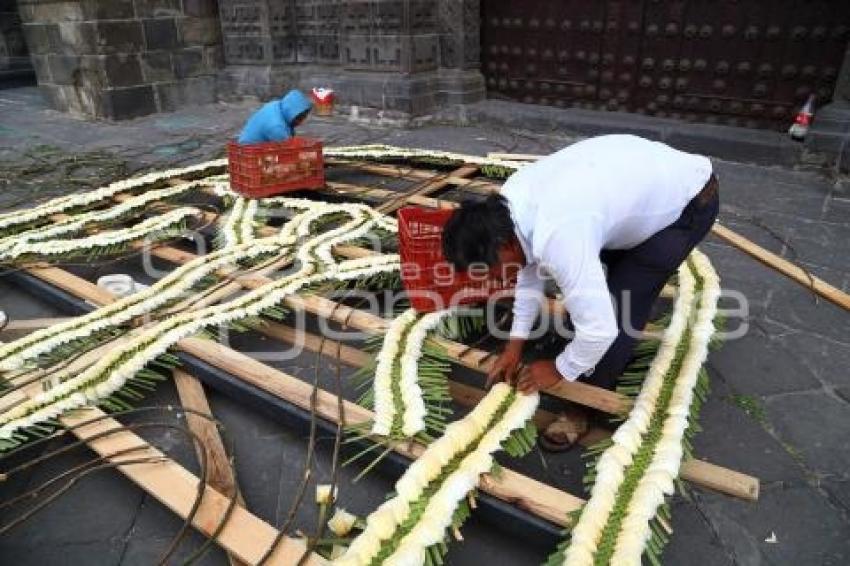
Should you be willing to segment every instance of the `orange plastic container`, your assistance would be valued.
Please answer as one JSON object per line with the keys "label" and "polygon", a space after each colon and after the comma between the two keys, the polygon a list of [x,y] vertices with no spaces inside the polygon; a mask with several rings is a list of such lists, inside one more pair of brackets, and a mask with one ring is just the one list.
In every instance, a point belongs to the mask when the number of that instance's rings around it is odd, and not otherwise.
{"label": "orange plastic container", "polygon": [[454,306],[483,302],[494,295],[503,294],[514,287],[515,282],[499,277],[488,269],[459,271],[445,259],[442,250],[442,229],[452,215],[452,209],[430,209],[418,207],[405,207],[398,211],[400,254],[402,264],[401,277],[412,307],[421,312],[429,312]]}
{"label": "orange plastic container", "polygon": [[296,137],[280,142],[273,142],[243,145],[231,140],[228,145],[228,154],[230,181],[233,190],[245,196],[253,198],[261,198],[298,190],[322,188],[325,184],[322,142],[313,139]]}

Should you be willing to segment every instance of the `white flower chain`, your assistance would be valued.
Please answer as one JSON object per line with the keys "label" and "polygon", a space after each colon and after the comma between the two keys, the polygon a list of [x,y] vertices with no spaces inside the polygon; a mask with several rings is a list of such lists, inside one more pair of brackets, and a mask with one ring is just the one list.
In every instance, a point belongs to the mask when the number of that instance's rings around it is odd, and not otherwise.
{"label": "white flower chain", "polygon": [[678,270],[679,287],[670,323],[665,330],[659,349],[651,364],[641,390],[627,419],[612,436],[612,445],[603,452],[596,465],[596,478],[587,502],[582,510],[581,517],[570,533],[571,542],[564,555],[564,565],[576,565],[591,564],[604,527],[614,507],[616,496],[625,476],[625,471],[639,447],[643,434],[647,428],[663,383],[663,379],[669,369],[674,358],[677,346],[682,339],[692,305],[692,297],[694,281],[686,262]]}
{"label": "white flower chain", "polygon": [[223,220],[221,229],[222,247],[225,248],[238,245],[240,243],[239,238],[239,233],[236,228],[240,223],[245,210],[246,199],[240,196],[236,198],[230,211]]}
{"label": "white flower chain", "polygon": [[283,240],[271,237],[199,257],[176,269],[147,289],[104,306],[88,314],[39,330],[0,348],[0,372],[12,371],[21,368],[26,362],[73,340],[87,337],[98,331],[117,327],[136,317],[150,313],[165,304],[179,297],[204,278],[221,269],[231,267],[236,261],[273,253],[280,253],[282,246],[294,244],[294,238]]}
{"label": "white flower chain", "polygon": [[240,232],[239,243],[251,242],[255,237],[254,231],[258,209],[258,199],[251,199],[246,206],[245,211],[240,221]]}
{"label": "white flower chain", "polygon": [[640,566],[642,554],[652,534],[650,525],[665,497],[673,494],[684,452],[682,444],[685,432],[689,426],[688,419],[700,371],[708,354],[709,342],[715,330],[714,323],[720,291],[719,279],[707,257],[696,249],[690,256],[697,275],[702,282],[702,290],[694,323],[690,330],[691,340],[676,381],[662,429],[661,437],[656,444],[652,460],[634,491],[621,527],[611,560],[611,564]]}
{"label": "white flower chain", "polygon": [[493,166],[516,170],[526,165],[526,162],[501,160],[478,156],[435,150],[431,150],[382,145],[365,145],[361,146],[355,146],[324,148],[324,157],[349,158],[362,158],[378,160],[385,159],[401,159],[430,158],[484,166]]}
{"label": "white flower chain", "polygon": [[48,241],[44,242],[31,242],[25,241],[0,254],[0,261],[9,261],[25,255],[35,255],[42,256],[68,254],[74,252],[83,252],[125,243],[166,232],[183,222],[200,214],[200,210],[193,207],[181,207],[145,220],[128,228],[115,230],[80,238]]}
{"label": "white flower chain", "polygon": [[402,417],[402,433],[407,437],[412,437],[421,431],[425,429],[427,412],[422,389],[418,382],[418,363],[422,355],[422,349],[428,334],[446,317],[454,313],[453,309],[447,309],[423,315],[411,328],[406,335],[404,350],[400,359],[400,388],[404,410]]}
{"label": "white flower chain", "polygon": [[60,213],[70,209],[91,205],[108,200],[122,192],[139,188],[172,178],[198,173],[209,169],[224,168],[227,164],[227,159],[220,159],[182,168],[150,173],[138,177],[118,181],[95,190],[53,199],[39,206],[25,210],[18,210],[0,215],[0,230],[11,228],[33,222],[54,214]]}
{"label": "white flower chain", "polygon": [[396,496],[379,506],[366,520],[366,528],[352,543],[341,557],[332,562],[339,566],[357,566],[370,564],[380,551],[383,543],[392,538],[397,529],[409,516],[412,504],[420,498],[429,484],[442,475],[444,468],[458,455],[475,447],[447,477],[428,501],[426,508],[419,521],[401,540],[399,546],[383,564],[424,564],[426,548],[443,540],[459,503],[478,484],[480,475],[488,472],[493,464],[492,456],[513,431],[522,428],[535,412],[539,399],[538,395],[517,395],[502,417],[488,428],[495,414],[506,401],[512,389],[504,384],[497,384],[466,417],[449,425],[443,436],[431,443],[418,459],[413,462],[396,484]]}
{"label": "white flower chain", "polygon": [[392,379],[393,369],[400,349],[401,341],[407,328],[416,321],[417,313],[414,309],[409,309],[392,321],[384,337],[382,347],[376,357],[376,368],[373,386],[374,394],[374,415],[372,433],[376,435],[388,436],[391,432],[396,413],[396,401],[393,394]]}
{"label": "white flower chain", "polygon": [[154,202],[178,196],[206,183],[202,181],[194,181],[170,187],[148,191],[138,196],[133,197],[105,210],[97,210],[72,216],[63,221],[30,230],[4,238],[0,238],[0,251],[10,249],[25,242],[44,240],[79,231],[90,224],[106,222],[121,218]]}
{"label": "white flower chain", "polygon": [[670,324],[665,331],[658,351],[650,367],[640,392],[627,419],[612,436],[612,444],[602,455],[596,465],[596,480],[578,523],[572,528],[570,544],[564,555],[565,565],[592,565],[601,535],[616,501],[617,493],[648,428],[667,374],[686,331],[690,333],[690,347],[676,379],[675,389],[670,401],[662,431],[662,438],[656,446],[653,459],[633,494],[617,539],[616,553],[611,560],[612,564],[640,564],[640,558],[651,534],[650,523],[665,495],[672,494],[683,453],[682,441],[699,372],[707,353],[708,343],[714,330],[713,320],[720,291],[719,280],[705,255],[696,250],[690,256],[704,287],[694,326],[688,327],[695,305],[695,277],[687,262],[679,268],[679,288]]}
{"label": "white flower chain", "polygon": [[[67,410],[93,403],[112,394],[152,360],[163,353],[176,342],[209,326],[219,325],[258,315],[264,310],[277,304],[287,296],[306,286],[328,279],[346,280],[398,270],[399,264],[381,258],[372,265],[358,264],[357,268],[339,269],[336,264],[326,265],[323,273],[316,273],[317,266],[311,261],[303,263],[298,272],[249,292],[229,302],[175,316],[155,325],[130,341],[126,347],[112,352],[78,375],[0,415],[0,439],[8,439],[19,429],[54,417]],[[351,240],[361,237],[375,226],[376,220],[360,216],[360,225],[350,230],[348,235]],[[305,243],[301,248],[310,250],[319,245],[324,238],[320,235]],[[321,206],[323,212],[338,212],[340,207]],[[121,359],[126,351],[134,351],[133,355],[126,359]],[[275,240],[280,246],[283,236],[279,236]],[[20,361],[20,352],[12,360]],[[350,211],[359,207],[343,207]],[[308,210],[303,216],[313,213]],[[257,240],[254,245],[265,240]]]}

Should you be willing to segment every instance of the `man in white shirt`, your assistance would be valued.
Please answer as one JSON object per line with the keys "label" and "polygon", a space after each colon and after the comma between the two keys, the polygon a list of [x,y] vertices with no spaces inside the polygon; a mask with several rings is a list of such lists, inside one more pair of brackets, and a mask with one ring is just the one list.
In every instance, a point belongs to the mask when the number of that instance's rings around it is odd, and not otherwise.
{"label": "man in white shirt", "polygon": [[[612,389],[633,355],[634,347],[662,288],[694,247],[704,238],[717,216],[719,205],[717,183],[708,157],[681,152],[666,145],[630,135],[607,135],[580,141],[519,170],[506,181],[500,194],[479,202],[465,201],[444,228],[443,249],[446,258],[460,269],[483,263],[494,269],[517,263],[519,268],[510,339],[491,372],[490,380],[518,380],[517,387],[525,393],[550,387],[562,380],[579,380]],[[533,331],[542,300],[545,278],[550,276],[558,286],[575,332],[572,340],[555,359],[534,362],[518,377],[523,345]]]}

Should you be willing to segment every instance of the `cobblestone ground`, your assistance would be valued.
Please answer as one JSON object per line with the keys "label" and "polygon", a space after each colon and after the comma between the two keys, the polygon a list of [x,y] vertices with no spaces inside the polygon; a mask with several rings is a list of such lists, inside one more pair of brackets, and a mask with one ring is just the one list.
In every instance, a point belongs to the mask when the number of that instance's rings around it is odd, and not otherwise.
{"label": "cobblestone ground", "polygon": [[[673,511],[675,535],[664,556],[670,565],[723,564],[841,565],[850,563],[850,329],[850,314],[713,238],[702,246],[718,268],[726,288],[740,291],[749,299],[748,333],[713,353],[708,363],[714,390],[701,418],[704,430],[696,439],[696,454],[710,461],[760,477],[763,491],[758,503],[749,503],[695,488],[690,500],[676,498]],[[224,141],[239,127],[254,105],[209,105],[122,123],[98,123],[74,119],[47,109],[34,88],[0,91],[0,208],[25,207],[40,198],[93,186],[142,170],[191,163],[222,155]],[[792,260],[841,289],[850,291],[850,196],[830,174],[715,161],[722,188],[722,222],[767,248]],[[148,564],[154,562],[181,524],[170,513],[115,472],[105,472],[86,480],[46,511],[0,539],[0,562],[7,564]],[[210,400],[237,445],[237,468],[248,507],[265,519],[279,525],[286,516],[304,456],[305,438],[213,392]],[[463,128],[435,125],[408,131],[358,126],[346,121],[312,119],[302,132],[324,138],[326,144],[383,143],[483,153],[490,151],[551,152],[574,139],[479,126]],[[453,545],[449,564],[473,564],[485,559],[501,564],[537,564],[550,550],[504,535],[512,527],[473,520],[465,531],[466,542]],[[517,467],[547,482],[577,491],[582,470],[576,453],[556,458],[530,457]],[[0,306],[16,318],[56,315],[47,304],[0,279]],[[344,507],[363,514],[379,502],[390,483],[376,474],[341,494]],[[83,453],[38,468],[1,486],[2,500],[87,457]],[[191,451],[179,437],[164,432],[151,438],[192,467]],[[280,366],[295,375],[312,376],[313,356]],[[163,386],[149,402],[174,403],[175,393],[170,385]],[[309,505],[298,517],[296,525],[309,530],[316,518]],[[319,475],[329,470],[328,442],[321,442]],[[205,564],[224,564],[227,559],[217,550],[201,560]],[[184,557],[200,542],[196,536],[180,547]],[[116,265],[100,271],[134,270],[134,265]]]}

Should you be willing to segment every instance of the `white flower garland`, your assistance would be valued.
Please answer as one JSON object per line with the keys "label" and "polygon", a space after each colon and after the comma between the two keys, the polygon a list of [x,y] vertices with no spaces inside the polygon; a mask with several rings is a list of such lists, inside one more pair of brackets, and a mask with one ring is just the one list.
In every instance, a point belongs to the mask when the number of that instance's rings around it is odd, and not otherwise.
{"label": "white flower garland", "polygon": [[655,516],[665,497],[673,494],[683,455],[682,441],[689,425],[688,418],[700,370],[707,357],[710,340],[715,330],[714,321],[717,311],[717,302],[721,293],[719,278],[705,255],[696,250],[690,255],[696,271],[703,284],[697,313],[690,331],[691,343],[680,370],[663,425],[661,438],[656,445],[652,460],[634,492],[620,530],[611,564],[640,566],[642,554],[651,536],[650,522]]}
{"label": "white flower garland", "polygon": [[[683,455],[682,441],[687,428],[694,392],[714,328],[713,321],[720,292],[719,279],[704,254],[695,250],[679,270],[679,288],[671,321],[662,338],[661,344],[628,417],[611,438],[611,445],[603,453],[596,464],[596,478],[588,501],[571,533],[569,545],[564,553],[564,565],[581,566],[594,564],[604,530],[609,521],[628,468],[644,442],[668,374],[677,355],[677,349],[687,335],[689,347],[675,377],[674,389],[666,408],[660,439],[653,448],[651,462],[642,475],[629,501],[625,516],[619,526],[610,563],[638,565],[651,535],[650,522],[655,516],[666,495],[672,494]],[[697,277],[702,285],[701,295],[696,297]]]}
{"label": "white flower garland", "polygon": [[182,207],[150,218],[128,228],[113,230],[89,236],[75,239],[55,240],[43,242],[39,241],[32,242],[26,241],[21,242],[5,252],[0,253],[0,261],[10,261],[25,255],[48,256],[91,251],[129,242],[151,236],[164,235],[190,218],[196,217],[202,212],[198,209],[191,207]]}
{"label": "white flower garland", "polygon": [[[75,339],[85,338],[96,332],[120,326],[133,318],[147,314],[180,296],[207,276],[238,261],[267,254],[280,253],[282,246],[294,244],[294,236],[290,234],[299,224],[297,218],[285,225],[279,236],[261,239],[224,250],[220,250],[194,260],[178,268],[146,290],[107,305],[88,315],[38,331],[0,348],[0,373],[20,369],[28,361],[33,359]],[[400,261],[398,254],[389,254],[342,261],[337,266],[340,271],[357,271],[361,277],[367,277],[395,269]],[[301,209],[318,207],[328,212],[329,208],[323,202],[315,206],[313,202],[302,199],[274,199],[275,203]]]}
{"label": "white flower garland", "polygon": [[[449,309],[421,315],[413,308],[405,311],[391,322],[384,337],[381,348],[376,357],[377,362],[373,384],[374,400],[374,414],[372,434],[388,437],[392,432],[398,410],[401,409],[400,422],[403,437],[411,438],[426,429],[426,417],[428,413],[419,381],[419,361],[422,356],[424,343],[428,335],[446,317],[454,313],[453,309]],[[398,383],[394,385],[394,372],[397,364],[399,369]],[[399,390],[398,399],[393,389]]]}
{"label": "white flower garland", "polygon": [[257,213],[258,213],[258,199],[251,199],[248,203],[246,207],[240,223],[240,234],[239,243],[250,242],[255,238],[254,232]]}
{"label": "white flower garland", "polygon": [[[363,261],[346,265],[321,261],[317,263],[310,254],[327,239],[327,234],[321,234],[304,243],[300,249],[308,252],[298,271],[225,303],[178,315],[156,324],[128,341],[124,348],[115,350],[99,360],[88,369],[0,415],[0,440],[12,439],[17,430],[51,419],[65,411],[96,402],[109,396],[121,387],[149,363],[178,341],[206,327],[231,323],[247,317],[256,316],[306,286],[326,280],[348,280],[398,270],[400,266],[390,258],[377,258],[371,264]],[[338,241],[360,238],[374,228],[377,222],[371,215],[364,214],[363,205],[321,205],[308,208],[294,224],[299,227],[310,223],[303,221],[303,217],[315,215],[311,208],[321,209],[322,214],[344,212],[351,214],[354,220],[346,224],[347,238],[333,238]],[[284,228],[279,236],[272,239],[282,253],[289,249],[283,242],[292,244],[291,229]],[[13,346],[10,357],[4,361],[7,366],[19,367],[24,359],[21,348]],[[88,330],[104,323],[103,313],[81,325]],[[40,341],[29,345],[29,355],[39,355]],[[70,339],[63,332],[52,336],[53,344]],[[233,248],[222,250],[221,257],[233,259],[229,254]],[[140,308],[150,306],[146,299],[135,305]],[[251,248],[261,245],[265,240],[251,241]],[[114,320],[110,318],[106,324],[120,323],[121,316]],[[155,286],[148,291],[155,292]]]}
{"label": "white flower garland", "polygon": [[419,360],[422,356],[422,347],[429,333],[440,324],[443,319],[454,313],[453,308],[425,314],[408,331],[405,341],[404,350],[400,358],[400,376],[399,383],[404,411],[402,417],[402,433],[407,437],[412,437],[425,429],[427,412],[422,389],[419,384],[418,367]]}
{"label": "white flower garland", "polygon": [[135,196],[105,210],[97,210],[72,216],[63,221],[46,226],[30,230],[0,239],[0,252],[10,249],[23,243],[48,239],[80,231],[88,225],[112,221],[123,217],[145,207],[151,203],[181,195],[199,186],[205,186],[205,181],[193,181],[170,187],[147,191],[139,196]]}
{"label": "white flower garland", "polygon": [[294,236],[287,239],[272,237],[209,254],[195,259],[173,271],[147,289],[104,306],[88,314],[34,332],[0,348],[0,373],[21,369],[25,363],[74,340],[85,338],[99,331],[118,327],[136,317],[145,315],[183,295],[201,280],[218,270],[232,266],[238,260],[243,260],[267,254],[279,253],[282,247],[294,244]]}
{"label": "white flower garland", "polygon": [[198,173],[211,169],[227,167],[227,159],[219,159],[187,167],[146,174],[138,177],[118,181],[95,190],[53,199],[41,205],[25,210],[18,210],[0,215],[0,231],[31,223],[45,218],[50,215],[64,212],[71,209],[93,205],[110,199],[119,193],[136,189],[165,180]]}
{"label": "white flower garland", "polygon": [[393,146],[375,144],[374,145],[351,146],[324,148],[324,157],[348,159],[357,158],[378,160],[385,159],[407,159],[426,158],[485,166],[500,167],[513,170],[519,169],[528,163],[522,162],[501,160],[484,157],[437,150],[431,150]]}
{"label": "white flower garland", "polygon": [[221,235],[221,247],[225,248],[238,245],[240,243],[240,234],[237,228],[240,223],[245,210],[246,199],[242,197],[237,197],[234,201],[233,205],[230,211],[224,218],[222,222]]}
{"label": "white flower garland", "polygon": [[386,436],[390,435],[396,415],[396,401],[392,386],[394,365],[398,356],[402,339],[407,329],[415,322],[417,314],[414,309],[409,309],[392,321],[385,335],[382,347],[375,358],[377,363],[374,380],[374,415],[372,433],[377,435]]}
{"label": "white flower garland", "polygon": [[[459,504],[478,484],[480,475],[490,471],[494,462],[492,456],[515,430],[522,428],[534,414],[539,400],[537,394],[526,396],[513,393],[510,387],[504,384],[497,384],[466,417],[447,426],[445,433],[431,444],[396,483],[396,496],[381,505],[367,517],[365,529],[352,543],[342,556],[332,562],[339,566],[358,566],[371,564],[386,543],[394,537],[401,524],[407,520],[414,504],[424,495],[427,488],[441,476],[450,462],[465,453],[463,458],[428,499],[426,508],[419,520],[399,541],[394,551],[383,563],[399,565],[425,564],[426,548],[442,541]],[[494,422],[494,417],[509,402],[501,418]]]}

